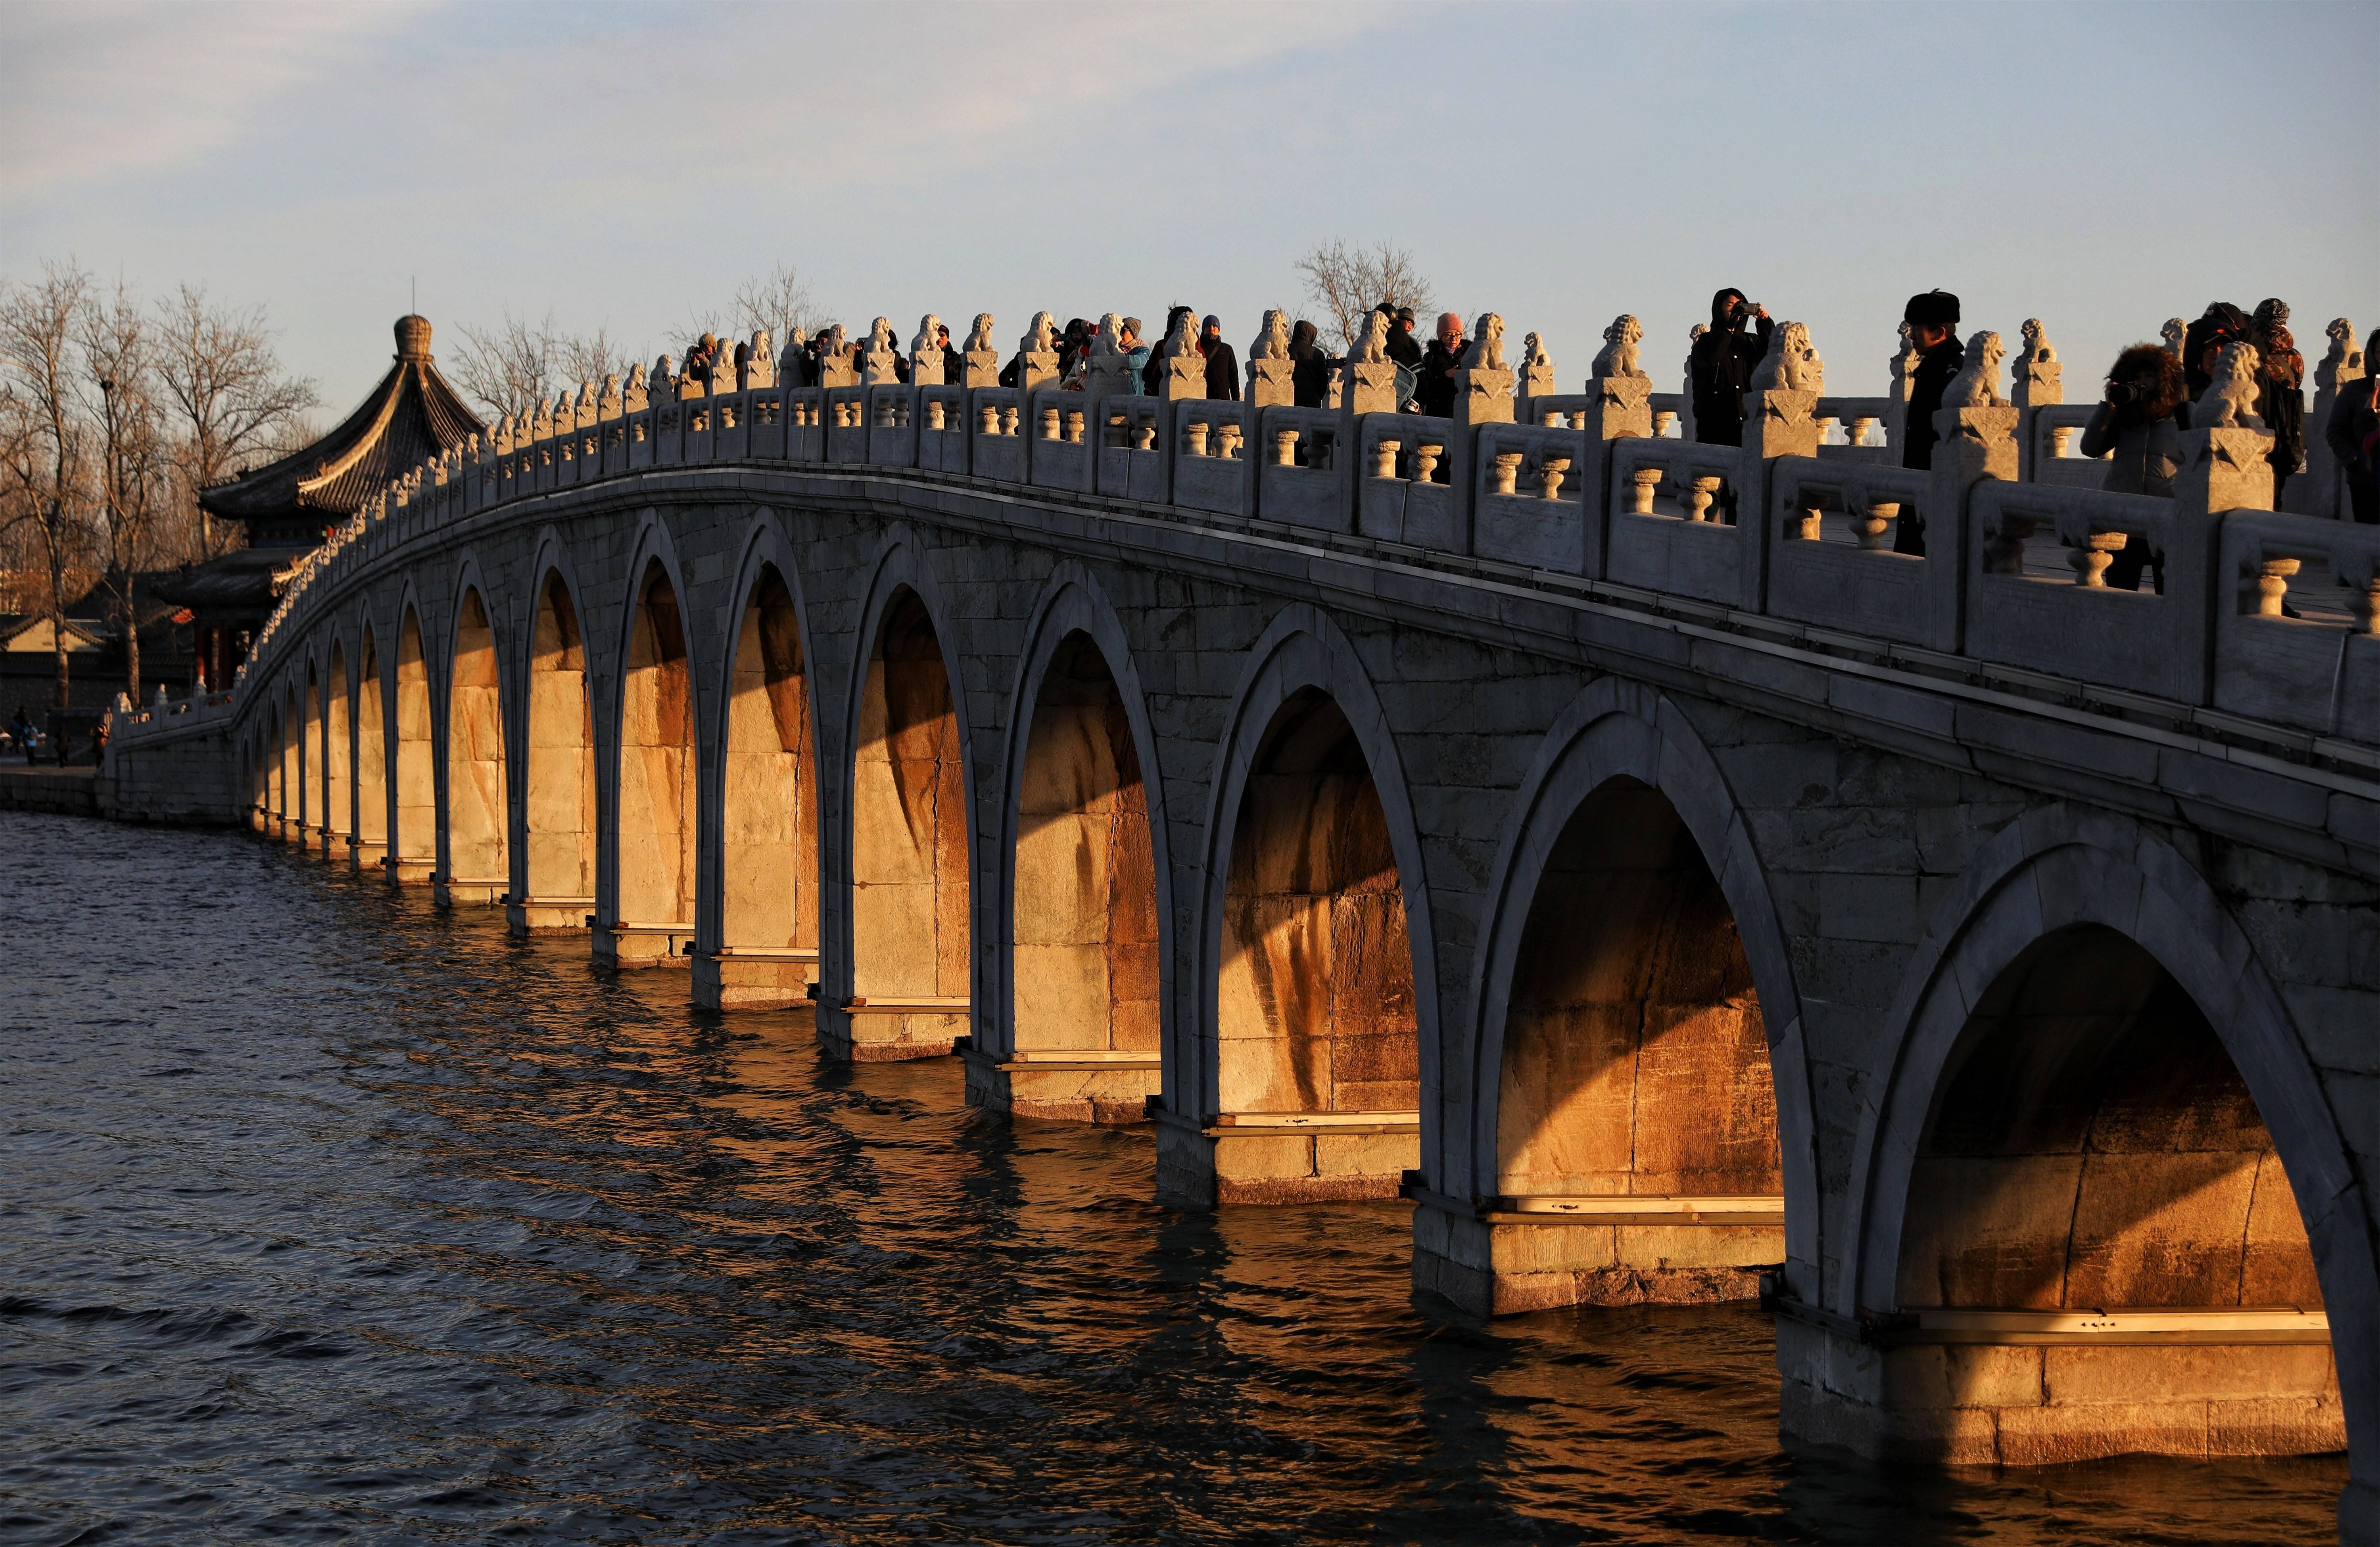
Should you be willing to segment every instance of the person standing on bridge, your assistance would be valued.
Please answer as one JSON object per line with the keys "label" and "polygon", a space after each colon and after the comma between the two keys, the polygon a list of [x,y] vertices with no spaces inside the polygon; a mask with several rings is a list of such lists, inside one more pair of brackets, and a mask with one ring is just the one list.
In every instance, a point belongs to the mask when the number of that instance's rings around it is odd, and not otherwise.
{"label": "person standing on bridge", "polygon": [[[1920,351],[1919,363],[1911,377],[1903,437],[1903,467],[1928,470],[1940,435],[1934,420],[1946,389],[1964,366],[1963,350],[1956,332],[1961,312],[1957,296],[1936,289],[1910,298],[1903,312],[1912,344]],[[1925,535],[1920,524],[1903,520],[1895,523],[1894,552],[1925,557]]]}
{"label": "person standing on bridge", "polygon": [[1318,344],[1318,330],[1313,322],[1300,319],[1293,326],[1288,351],[1293,362],[1293,405],[1298,407],[1321,407],[1327,405],[1330,362]]}
{"label": "person standing on bridge", "polygon": [[2304,462],[2304,361],[2287,325],[2290,308],[2278,298],[2267,298],[2258,306],[2251,320],[2251,341],[2258,351],[2258,415],[2275,441],[2267,458],[2274,471],[2274,509],[2280,509],[2284,487]]}
{"label": "person standing on bridge", "polygon": [[1200,344],[1206,361],[1206,396],[1211,400],[1236,401],[1240,398],[1239,365],[1235,350],[1223,339],[1219,317],[1210,313],[1203,319]]}
{"label": "person standing on bridge", "polygon": [[1414,395],[1422,415],[1451,418],[1455,393],[1455,379],[1465,346],[1462,319],[1457,312],[1444,312],[1438,320],[1436,335],[1424,352]]}
{"label": "person standing on bridge", "polygon": [[[1711,327],[1692,346],[1689,364],[1693,385],[1695,438],[1702,443],[1741,445],[1744,415],[1741,397],[1752,374],[1767,350],[1775,324],[1766,308],[1749,303],[1742,291],[1730,287],[1715,293],[1711,305]],[[1744,336],[1746,324],[1754,324],[1753,336]]]}
{"label": "person standing on bridge", "polygon": [[[2080,448],[2083,457],[2110,457],[2101,488],[2107,491],[2168,498],[2183,455],[2181,433],[2189,425],[2189,409],[2180,361],[2162,346],[2143,344],[2124,349],[2107,373],[2103,398],[2082,433]],[[2107,586],[2137,591],[2148,556],[2147,544],[2130,540],[2114,555],[2103,577]],[[2156,588],[2162,594],[2162,569],[2158,568]]]}
{"label": "person standing on bridge", "polygon": [[[2346,479],[2353,520],[2360,525],[2380,525],[2380,371],[2343,387],[2325,426],[2325,439]],[[2380,329],[2374,329],[2366,344],[2367,363],[2380,346]]]}

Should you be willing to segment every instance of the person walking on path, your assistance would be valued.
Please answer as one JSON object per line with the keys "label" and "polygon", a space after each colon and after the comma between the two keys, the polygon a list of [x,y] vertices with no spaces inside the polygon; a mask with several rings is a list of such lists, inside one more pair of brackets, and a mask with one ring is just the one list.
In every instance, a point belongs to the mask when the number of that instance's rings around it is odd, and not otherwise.
{"label": "person walking on path", "polygon": [[[1961,314],[1959,297],[1936,289],[1909,298],[1903,313],[1912,344],[1920,350],[1920,360],[1911,378],[1903,436],[1903,467],[1928,471],[1940,435],[1935,422],[1946,388],[1964,366],[1963,349],[1956,334]],[[1922,557],[1926,553],[1923,526],[1905,520],[1897,522],[1893,551]]]}

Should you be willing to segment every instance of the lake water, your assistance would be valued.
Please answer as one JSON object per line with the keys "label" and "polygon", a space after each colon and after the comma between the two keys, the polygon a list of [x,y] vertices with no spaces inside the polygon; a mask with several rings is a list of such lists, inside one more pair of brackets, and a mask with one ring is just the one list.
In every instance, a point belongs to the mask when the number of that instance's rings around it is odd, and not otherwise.
{"label": "lake water", "polygon": [[300,1541],[1214,1543],[1691,1541],[2327,1542],[2344,1458],[2212,1465],[2139,1458],[2047,1471],[1888,1469],[1779,1448],[1769,1323],[1748,1308],[1558,1311],[1487,1323],[1425,1316],[1409,1296],[1406,1211],[1385,1204],[1184,1214],[1155,1207],[1148,1132],[1011,1121],[967,1109],[954,1061],[841,1069],[818,1059],[805,1015],[692,1011],[682,973],[596,975],[581,938],[507,940],[500,916],[433,908],[250,839],[0,813],[0,941],[10,973],[0,1012],[0,1540],[14,1543]]}

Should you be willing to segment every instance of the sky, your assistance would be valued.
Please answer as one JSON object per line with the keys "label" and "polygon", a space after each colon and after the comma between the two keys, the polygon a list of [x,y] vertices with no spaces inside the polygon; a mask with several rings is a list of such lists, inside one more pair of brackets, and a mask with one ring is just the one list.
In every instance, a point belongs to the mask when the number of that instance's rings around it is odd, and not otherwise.
{"label": "sky", "polygon": [[2380,215],[2372,172],[2380,134],[2380,5],[1041,5],[10,4],[0,6],[0,280],[24,280],[66,259],[155,293],[202,282],[215,298],[266,307],[285,363],[319,382],[327,424],[387,369],[393,321],[418,298],[440,336],[516,314],[611,337],[638,357],[681,353],[689,321],[782,262],[855,332],[886,314],[905,340],[929,310],[955,327],[990,309],[1005,349],[1035,312],[1162,316],[1174,301],[1218,313],[1243,348],[1269,306],[1307,312],[1293,261],[1319,240],[1394,241],[1413,252],[1444,306],[1544,333],[1563,385],[1574,388],[1615,314],[1643,320],[1645,366],[1667,387],[1714,289],[1730,284],[1810,329],[1833,393],[1882,394],[1906,296],[1938,285],[1962,296],[1967,331],[2043,318],[2079,401],[2119,347],[2213,302],[2286,298],[2310,364],[2332,316],[2380,322]]}

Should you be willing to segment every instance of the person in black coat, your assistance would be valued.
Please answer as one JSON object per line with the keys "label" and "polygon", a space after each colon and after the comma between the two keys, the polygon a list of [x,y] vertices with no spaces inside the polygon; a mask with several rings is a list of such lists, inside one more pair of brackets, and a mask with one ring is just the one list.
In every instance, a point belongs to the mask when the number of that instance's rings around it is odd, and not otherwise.
{"label": "person in black coat", "polygon": [[[1928,471],[1940,434],[1934,421],[1946,388],[1963,368],[1963,350],[1956,332],[1961,314],[1958,296],[1936,289],[1910,298],[1903,311],[1912,344],[1920,350],[1919,364],[1912,376],[1903,432],[1903,466]],[[1922,522],[1897,521],[1893,551],[1923,557],[1925,551]]]}
{"label": "person in black coat", "polygon": [[1423,346],[1415,336],[1415,315],[1410,307],[1397,309],[1392,316],[1385,347],[1388,357],[1394,362],[1417,374],[1424,357]]}
{"label": "person in black coat", "polygon": [[1425,352],[1417,372],[1415,398],[1420,413],[1430,417],[1451,417],[1455,390],[1455,377],[1465,344],[1461,316],[1449,311],[1439,317],[1437,332]]}
{"label": "person in black coat", "polygon": [[1219,317],[1210,314],[1203,319],[1200,344],[1206,358],[1206,395],[1208,399],[1236,401],[1241,397],[1239,365],[1234,349],[1223,340]]}
{"label": "person in black coat", "polygon": [[1316,324],[1300,320],[1293,326],[1289,350],[1293,363],[1293,387],[1294,405],[1300,407],[1321,407],[1327,405],[1331,361],[1323,354],[1317,342],[1318,335]]}
{"label": "person in black coat", "polygon": [[[1741,445],[1743,419],[1742,393],[1769,344],[1774,324],[1766,308],[1751,306],[1739,289],[1719,290],[1712,299],[1710,330],[1694,343],[1690,357],[1696,441],[1706,443]],[[1748,338],[1743,331],[1747,322],[1757,322],[1754,334]]]}
{"label": "person in black coat", "polygon": [[2192,402],[2204,393],[2212,381],[2211,369],[2224,343],[2250,340],[2252,325],[2249,317],[2239,308],[2227,302],[2211,303],[2202,316],[2185,329],[2182,362],[2188,393]]}

